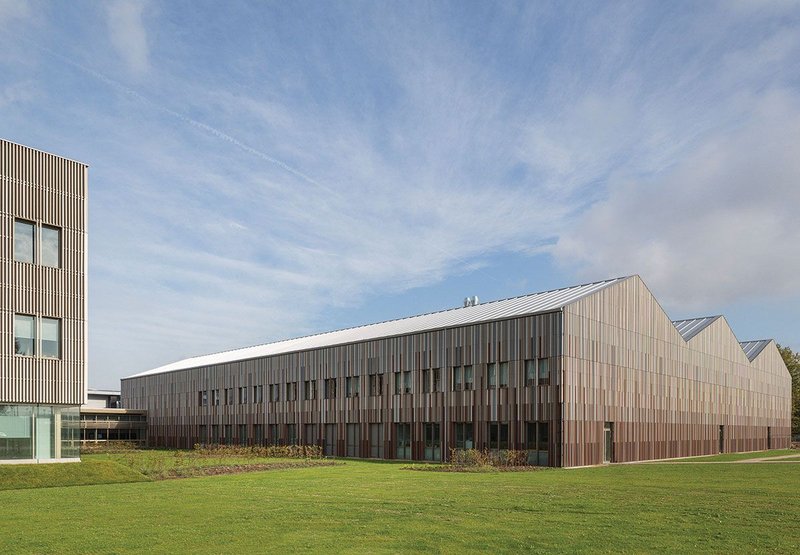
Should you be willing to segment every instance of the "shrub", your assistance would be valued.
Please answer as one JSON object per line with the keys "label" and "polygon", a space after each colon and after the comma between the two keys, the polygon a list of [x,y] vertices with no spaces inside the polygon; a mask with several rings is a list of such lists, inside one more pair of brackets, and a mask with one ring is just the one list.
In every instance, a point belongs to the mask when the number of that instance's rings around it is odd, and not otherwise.
{"label": "shrub", "polygon": [[513,467],[528,466],[527,452],[519,450],[502,450],[498,451],[470,449],[451,449],[450,454],[450,465],[455,467],[464,468],[499,467]]}
{"label": "shrub", "polygon": [[195,444],[194,449],[195,453],[201,456],[226,457],[238,457],[247,458],[251,457],[268,458],[301,458],[305,459],[322,458],[323,452],[321,447],[317,445],[281,445],[259,446],[241,446],[210,444],[207,445]]}

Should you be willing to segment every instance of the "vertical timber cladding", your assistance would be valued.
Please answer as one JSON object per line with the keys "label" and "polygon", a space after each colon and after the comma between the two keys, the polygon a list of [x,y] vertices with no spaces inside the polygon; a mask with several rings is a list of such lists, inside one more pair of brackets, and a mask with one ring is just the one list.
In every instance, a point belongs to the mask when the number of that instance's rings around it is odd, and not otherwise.
{"label": "vertical timber cladding", "polygon": [[[423,424],[438,422],[444,457],[455,446],[454,423],[472,423],[476,448],[488,447],[488,423],[495,422],[509,423],[509,448],[525,449],[526,421],[550,421],[551,464],[559,464],[557,445],[561,417],[559,361],[561,345],[561,312],[542,314],[410,334],[123,379],[121,389],[125,408],[148,410],[148,435],[151,445],[181,447],[207,440],[199,437],[201,425],[208,435],[215,425],[221,434],[229,425],[233,443],[254,443],[255,426],[277,425],[282,440],[286,441],[287,425],[294,425],[299,443],[323,445],[325,424],[336,424],[335,454],[346,455],[347,424],[358,425],[356,452],[363,457],[371,456],[370,424],[382,425],[382,451],[384,458],[396,458],[396,423],[411,425],[411,457],[422,460],[424,451]],[[526,386],[525,361],[548,357],[551,369],[549,385]],[[509,362],[509,387],[487,388],[487,364]],[[474,374],[473,390],[454,390],[452,366],[472,365]],[[440,369],[441,383],[439,391],[423,392],[423,370],[430,380],[432,369]],[[411,393],[395,392],[395,372],[411,372]],[[358,397],[346,397],[346,377],[360,377]],[[382,375],[380,395],[371,395],[369,375]],[[336,380],[336,398],[325,399],[325,379]],[[316,399],[305,400],[304,381],[316,382]],[[287,400],[286,383],[296,383],[297,400]],[[254,403],[253,386],[263,386],[263,403]],[[270,384],[279,387],[280,400],[270,401]],[[239,403],[238,388],[248,387],[247,403]],[[233,404],[226,404],[225,390],[234,390]],[[212,391],[219,391],[219,404],[212,404]],[[313,424],[313,437],[306,437],[306,424]],[[208,391],[208,405],[201,403],[203,391]]]}
{"label": "vertical timber cladding", "polygon": [[789,413],[788,406],[790,379],[772,341],[751,364],[723,317],[719,318],[686,343],[639,277],[634,276],[574,303],[564,308],[563,411],[562,465],[567,466],[599,464],[603,462],[604,422],[613,422],[613,461],[620,462],[718,453],[720,426],[724,426],[724,451],[753,451],[767,448],[767,437],[771,430],[773,448],[789,447]]}
{"label": "vertical timber cladding", "polygon": [[[0,402],[69,404],[76,405],[83,403],[86,378],[86,237],[87,165],[0,139],[0,369]],[[61,319],[61,359],[14,356],[13,327],[14,313]],[[17,218],[40,225],[54,226],[60,229],[61,251],[61,265],[56,268],[14,260],[13,245],[14,222]]]}

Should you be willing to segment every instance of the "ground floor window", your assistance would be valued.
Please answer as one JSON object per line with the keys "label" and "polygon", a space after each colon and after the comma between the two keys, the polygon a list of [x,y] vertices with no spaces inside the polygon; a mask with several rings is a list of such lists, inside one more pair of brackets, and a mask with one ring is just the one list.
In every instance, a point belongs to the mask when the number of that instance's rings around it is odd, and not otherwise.
{"label": "ground floor window", "polygon": [[227,425],[224,425],[224,435],[225,443],[230,446],[233,442],[233,426],[229,424],[225,424]]}
{"label": "ground floor window", "polygon": [[424,445],[424,460],[438,461],[441,460],[441,448],[440,427],[439,423],[426,423],[423,425]]}
{"label": "ground floor window", "polygon": [[254,442],[257,445],[263,445],[264,441],[264,431],[263,424],[254,424],[253,428]]}
{"label": "ground floor window", "polygon": [[549,462],[549,422],[528,422],[526,426],[526,448],[528,451],[528,463],[534,465],[547,466]]}
{"label": "ground floor window", "polygon": [[490,422],[488,425],[488,443],[489,449],[498,450],[506,450],[510,447],[508,445],[509,427],[508,423],[498,422]]}
{"label": "ground floor window", "polygon": [[395,425],[396,449],[396,459],[411,459],[411,426],[407,423],[399,423]]}
{"label": "ground floor window", "polygon": [[379,423],[369,423],[370,443],[370,458],[384,458],[384,429],[383,424]]}
{"label": "ground floor window", "polygon": [[280,426],[277,424],[269,424],[269,442],[273,445],[279,445],[281,440],[280,435]]}
{"label": "ground floor window", "polygon": [[316,445],[318,441],[317,428],[315,424],[305,424],[303,440],[303,443],[307,445]]}
{"label": "ground floor window", "polygon": [[247,445],[247,425],[245,424],[240,424],[239,427],[239,444],[242,445]]}
{"label": "ground floor window", "polygon": [[346,456],[351,457],[359,457],[359,424],[346,424]]}
{"label": "ground floor window", "polygon": [[455,423],[454,427],[455,445],[456,449],[474,449],[473,423]]}
{"label": "ground floor window", "polygon": [[286,428],[287,432],[287,445],[297,445],[298,441],[297,432],[297,424],[287,424]]}
{"label": "ground floor window", "polygon": [[74,458],[79,458],[80,429],[79,424],[79,406],[43,405],[0,405],[0,460],[40,460]]}
{"label": "ground floor window", "polygon": [[336,456],[336,447],[337,431],[336,424],[326,424],[324,430],[324,454],[327,456]]}

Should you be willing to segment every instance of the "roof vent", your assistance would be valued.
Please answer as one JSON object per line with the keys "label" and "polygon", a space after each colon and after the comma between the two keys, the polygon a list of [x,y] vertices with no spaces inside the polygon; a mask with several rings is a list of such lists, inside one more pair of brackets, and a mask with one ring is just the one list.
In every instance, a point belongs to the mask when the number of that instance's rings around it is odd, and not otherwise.
{"label": "roof vent", "polygon": [[466,307],[475,306],[479,304],[479,300],[478,296],[473,296],[475,297],[467,297],[464,299],[463,306]]}

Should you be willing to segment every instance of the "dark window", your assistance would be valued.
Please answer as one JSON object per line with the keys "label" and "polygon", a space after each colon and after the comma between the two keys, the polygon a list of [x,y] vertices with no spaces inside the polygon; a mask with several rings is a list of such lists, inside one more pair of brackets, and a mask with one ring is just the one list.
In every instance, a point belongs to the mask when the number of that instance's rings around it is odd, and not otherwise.
{"label": "dark window", "polygon": [[489,449],[499,450],[500,449],[508,449],[508,439],[509,427],[508,423],[496,422],[490,422],[488,425]]}
{"label": "dark window", "polygon": [[501,362],[499,366],[499,388],[507,388],[509,383],[509,366],[508,362]]}
{"label": "dark window", "polygon": [[453,367],[452,372],[452,387],[453,391],[458,391],[462,390],[463,386],[462,379],[462,371],[461,367]]}
{"label": "dark window", "polygon": [[318,441],[316,424],[305,424],[303,443],[307,445],[315,445]]}
{"label": "dark window", "polygon": [[247,388],[245,387],[240,387],[239,390],[239,404],[247,404]]}
{"label": "dark window", "polygon": [[382,395],[383,385],[383,374],[374,374],[369,376],[369,392],[370,396],[378,396]]}
{"label": "dark window", "polygon": [[304,382],[304,395],[306,400],[312,400],[316,399],[316,380],[308,380]]}
{"label": "dark window", "polygon": [[426,423],[423,425],[424,439],[424,459],[435,461],[441,460],[441,450],[440,427],[439,423]]}
{"label": "dark window", "polygon": [[441,391],[441,372],[439,368],[434,368],[432,371],[432,377],[433,381],[431,390],[434,392],[438,392]]}
{"label": "dark window", "polygon": [[474,447],[473,432],[473,423],[454,423],[455,433],[455,444],[457,449],[471,449]]}
{"label": "dark window", "polygon": [[536,385],[536,364],[535,360],[529,359],[525,361],[525,366],[526,386],[532,387]]}
{"label": "dark window", "polygon": [[240,424],[239,427],[239,444],[242,445],[247,445],[247,425],[245,424]]}
{"label": "dark window", "polygon": [[280,428],[278,424],[269,424],[269,442],[273,445],[279,445],[281,441],[280,434]]}
{"label": "dark window", "polygon": [[497,383],[496,374],[496,363],[489,363],[487,366],[487,388],[495,388]]}
{"label": "dark window", "polygon": [[270,402],[280,402],[280,384],[269,384],[269,390],[270,394],[269,397]]}
{"label": "dark window", "polygon": [[325,389],[324,393],[326,399],[335,399],[337,394],[336,382],[336,378],[330,378],[325,380]]}
{"label": "dark window", "polygon": [[287,445],[297,445],[298,441],[297,434],[297,424],[286,424],[287,438]]}
{"label": "dark window", "polygon": [[421,378],[422,380],[422,393],[430,393],[430,370],[426,369],[423,369]]}
{"label": "dark window", "polygon": [[395,425],[396,437],[396,458],[401,459],[411,459],[411,426],[407,423],[399,423]]}
{"label": "dark window", "polygon": [[346,393],[346,397],[351,398],[358,397],[359,393],[360,377],[358,376],[351,376],[345,378]]}
{"label": "dark window", "polygon": [[463,367],[464,385],[464,390],[472,390],[474,385],[474,378],[473,367],[470,365],[468,365]]}
{"label": "dark window", "polygon": [[232,425],[228,424],[224,425],[224,436],[225,444],[230,445],[232,444],[233,440],[233,436]]}
{"label": "dark window", "polygon": [[351,457],[359,457],[359,424],[346,424],[346,456]]}
{"label": "dark window", "polygon": [[539,385],[544,385],[549,384],[550,374],[549,361],[545,358],[538,358],[538,381]]}
{"label": "dark window", "polygon": [[297,397],[297,382],[290,382],[286,384],[286,401],[295,401]]}
{"label": "dark window", "polygon": [[528,460],[529,464],[545,466],[548,466],[549,438],[549,427],[548,422],[527,422],[526,433],[526,442],[525,446],[528,451]]}
{"label": "dark window", "polygon": [[404,371],[403,374],[403,394],[410,394],[412,391],[412,375],[411,371]]}
{"label": "dark window", "polygon": [[253,402],[257,404],[263,403],[263,385],[257,385],[253,387]]}
{"label": "dark window", "polygon": [[264,430],[262,424],[254,424],[253,428],[254,432],[254,444],[259,445],[263,445],[264,441]]}

